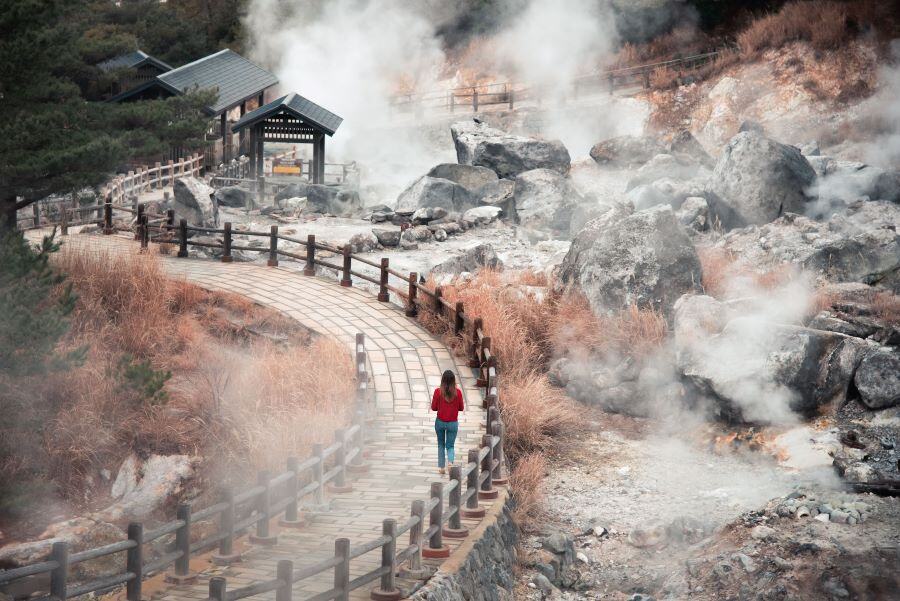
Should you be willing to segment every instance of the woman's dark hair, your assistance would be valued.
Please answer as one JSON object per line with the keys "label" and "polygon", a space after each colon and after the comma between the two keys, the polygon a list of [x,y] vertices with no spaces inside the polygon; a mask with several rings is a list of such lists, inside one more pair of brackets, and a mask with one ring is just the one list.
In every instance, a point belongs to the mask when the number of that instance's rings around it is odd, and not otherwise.
{"label": "woman's dark hair", "polygon": [[441,380],[441,390],[444,400],[448,402],[453,402],[456,398],[456,380],[454,372],[451,370],[446,370],[443,374]]}

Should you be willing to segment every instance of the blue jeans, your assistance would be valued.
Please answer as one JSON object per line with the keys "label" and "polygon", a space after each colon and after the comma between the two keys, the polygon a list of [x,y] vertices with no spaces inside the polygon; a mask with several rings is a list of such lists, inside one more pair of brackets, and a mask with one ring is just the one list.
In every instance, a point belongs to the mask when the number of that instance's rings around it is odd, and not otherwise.
{"label": "blue jeans", "polygon": [[454,447],[456,438],[458,431],[458,422],[445,422],[439,419],[435,419],[435,430],[437,435],[438,451],[438,465],[441,469],[445,467],[445,450],[447,459],[452,463],[455,458],[455,452]]}

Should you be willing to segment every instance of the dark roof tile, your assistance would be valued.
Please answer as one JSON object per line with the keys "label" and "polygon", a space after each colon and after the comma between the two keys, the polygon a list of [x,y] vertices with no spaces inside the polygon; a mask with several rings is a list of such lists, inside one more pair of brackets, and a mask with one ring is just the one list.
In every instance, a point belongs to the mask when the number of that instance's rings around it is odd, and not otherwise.
{"label": "dark roof tile", "polygon": [[290,112],[320,129],[329,135],[333,135],[344,120],[339,116],[295,93],[290,93],[277,99],[244,115],[232,128],[234,132],[270,116],[284,112]]}

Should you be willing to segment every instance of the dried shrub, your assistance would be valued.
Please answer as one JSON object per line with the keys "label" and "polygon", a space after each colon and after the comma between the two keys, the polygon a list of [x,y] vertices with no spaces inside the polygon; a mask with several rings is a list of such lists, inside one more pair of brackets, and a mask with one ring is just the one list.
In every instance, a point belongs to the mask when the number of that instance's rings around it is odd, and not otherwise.
{"label": "dried shrub", "polygon": [[677,72],[669,67],[664,66],[656,68],[650,73],[649,82],[652,89],[659,90],[666,90],[676,87],[679,83],[679,76]]}
{"label": "dried shrub", "polygon": [[531,453],[521,458],[516,464],[510,475],[510,485],[512,498],[514,503],[513,518],[518,525],[527,531],[536,529],[543,510],[544,498],[543,484],[547,470],[547,461],[541,453]]}
{"label": "dried shrub", "polygon": [[701,285],[705,294],[718,299],[726,298],[731,291],[731,286],[740,279],[744,279],[756,289],[770,290],[775,289],[789,282],[797,276],[797,272],[793,266],[785,264],[776,266],[764,271],[755,270],[745,264],[733,253],[724,249],[712,247],[698,247],[697,252],[701,263],[702,275]]}
{"label": "dried shrub", "polygon": [[900,327],[900,295],[887,291],[875,293],[872,305],[873,311],[878,320],[895,327]]}

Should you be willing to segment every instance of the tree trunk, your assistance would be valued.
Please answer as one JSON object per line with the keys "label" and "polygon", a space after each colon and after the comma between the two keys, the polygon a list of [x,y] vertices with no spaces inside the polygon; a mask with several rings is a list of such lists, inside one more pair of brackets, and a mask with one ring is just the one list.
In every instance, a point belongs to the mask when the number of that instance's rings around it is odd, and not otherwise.
{"label": "tree trunk", "polygon": [[16,197],[12,196],[11,198],[6,198],[0,199],[0,233],[16,230],[17,225],[17,218]]}

